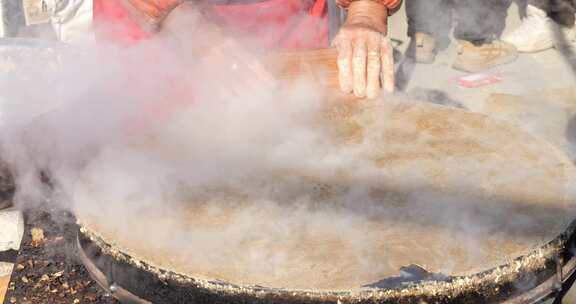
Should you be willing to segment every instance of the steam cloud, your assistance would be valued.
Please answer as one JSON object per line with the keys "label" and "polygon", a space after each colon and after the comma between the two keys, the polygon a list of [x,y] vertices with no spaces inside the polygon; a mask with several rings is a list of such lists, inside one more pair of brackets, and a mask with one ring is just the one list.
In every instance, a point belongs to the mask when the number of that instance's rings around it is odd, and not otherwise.
{"label": "steam cloud", "polygon": [[[489,211],[477,211],[483,199],[460,196],[450,197],[432,191],[410,194],[379,190],[374,184],[383,182],[373,161],[366,157],[366,151],[374,148],[363,144],[349,146],[336,144],[329,130],[318,122],[322,116],[325,94],[306,78],[287,84],[251,71],[257,55],[247,53],[234,58],[225,52],[208,57],[196,56],[204,47],[184,33],[171,33],[127,48],[103,44],[93,49],[65,52],[56,68],[39,62],[0,76],[0,92],[7,103],[3,113],[2,155],[15,168],[19,187],[17,197],[20,206],[29,206],[43,199],[51,191],[40,178],[40,170],[48,173],[55,188],[54,199],[80,216],[80,220],[102,230],[103,236],[128,252],[156,264],[190,274],[242,283],[294,288],[349,288],[378,281],[417,259],[447,273],[468,270],[480,260],[493,261],[499,253],[487,250],[507,243],[505,250],[520,250],[534,239],[518,233],[534,225],[531,219],[520,211],[511,227],[513,238],[498,231],[498,227],[509,220],[498,215],[501,207],[493,202]],[[412,181],[424,180],[419,168],[413,168]],[[442,259],[448,246],[455,248],[450,260]],[[453,164],[464,166],[460,159],[454,158]],[[40,109],[41,116],[28,115]],[[384,116],[375,127],[386,123]],[[338,180],[347,171],[346,179]],[[455,233],[435,233],[448,230]]]}

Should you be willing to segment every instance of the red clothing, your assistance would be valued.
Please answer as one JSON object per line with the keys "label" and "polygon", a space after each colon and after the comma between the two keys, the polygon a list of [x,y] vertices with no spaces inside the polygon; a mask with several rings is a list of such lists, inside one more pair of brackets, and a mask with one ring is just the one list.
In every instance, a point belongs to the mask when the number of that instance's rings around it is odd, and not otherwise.
{"label": "red clothing", "polygon": [[[326,0],[316,0],[311,4],[306,0],[266,0],[247,4],[217,5],[210,6],[207,12],[214,20],[232,33],[249,34],[265,47],[275,49],[300,49],[321,48],[329,46],[327,11]],[[181,75],[163,75],[174,81],[164,81],[157,84],[157,91],[169,93],[159,101],[152,97],[143,103],[142,107],[128,123],[129,132],[139,132],[149,126],[170,118],[173,114],[186,107],[194,100],[193,89],[189,83],[180,84]],[[94,21],[98,38],[124,44],[131,44],[151,37],[152,33],[144,29],[141,25],[119,0],[94,0]],[[142,73],[142,67],[134,69],[135,73],[132,80],[136,85],[142,81],[141,77],[148,79],[147,73]]]}
{"label": "red clothing", "polygon": [[[209,13],[220,25],[243,34],[248,34],[264,46],[270,48],[293,49],[320,48],[329,46],[326,0],[317,0],[311,5],[302,0],[266,0],[266,1],[244,4],[214,5],[209,8]],[[138,24],[119,1],[101,0],[94,0],[94,19],[100,38],[125,43],[130,43],[145,39],[151,35]]]}
{"label": "red clothing", "polygon": [[135,42],[149,37],[150,33],[144,31],[136,21],[132,19],[128,12],[119,1],[101,0],[93,0],[93,16],[95,27],[97,32],[98,38],[108,40],[119,42]]}
{"label": "red clothing", "polygon": [[250,33],[251,37],[257,37],[260,43],[269,48],[294,49],[307,49],[329,47],[328,34],[328,24],[326,11],[326,0],[317,0],[311,4],[306,4],[301,0],[266,0],[266,1],[250,4],[224,5],[217,5],[212,7],[212,14],[226,27],[244,33]]}

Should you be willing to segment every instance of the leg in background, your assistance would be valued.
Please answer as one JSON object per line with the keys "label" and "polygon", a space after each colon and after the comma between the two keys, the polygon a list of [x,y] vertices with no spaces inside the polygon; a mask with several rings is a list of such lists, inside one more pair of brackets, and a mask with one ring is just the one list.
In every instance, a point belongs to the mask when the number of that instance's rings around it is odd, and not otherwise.
{"label": "leg in background", "polygon": [[434,61],[437,51],[444,49],[449,45],[450,41],[449,36],[452,24],[452,12],[450,4],[448,0],[406,0],[406,11],[408,19],[408,36],[412,38],[408,50],[407,56],[413,58],[418,62],[423,63],[430,63]]}
{"label": "leg in background", "polygon": [[506,22],[507,12],[511,4],[511,0],[454,0],[455,16],[457,23],[454,34],[459,43],[458,54],[455,62],[452,68],[468,72],[479,72],[500,65],[510,63],[516,60],[518,55],[516,48],[511,44],[504,42],[499,39],[505,27]]}
{"label": "leg in background", "polygon": [[484,43],[488,43],[499,38],[505,27],[508,8],[512,5],[510,0],[484,0],[480,1],[474,0],[454,0],[455,16],[457,23],[454,34],[456,39],[468,41],[476,45],[480,45]]}

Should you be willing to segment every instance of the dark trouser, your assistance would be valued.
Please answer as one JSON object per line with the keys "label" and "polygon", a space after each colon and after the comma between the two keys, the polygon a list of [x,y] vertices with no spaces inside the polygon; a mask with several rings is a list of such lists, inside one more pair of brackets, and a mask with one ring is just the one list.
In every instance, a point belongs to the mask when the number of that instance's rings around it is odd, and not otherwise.
{"label": "dark trouser", "polygon": [[507,15],[507,11],[511,3],[511,0],[406,0],[406,7],[408,19],[408,33],[410,37],[416,32],[424,32],[433,35],[442,45],[449,41],[449,35],[453,21],[457,21],[454,33],[455,38],[472,42],[477,45],[489,42],[499,37],[504,29]]}
{"label": "dark trouser", "polygon": [[[528,4],[535,6],[547,12],[550,17],[559,24],[565,26],[572,26],[575,24],[576,0],[528,0],[527,3]],[[520,4],[525,4],[526,1],[522,1]]]}

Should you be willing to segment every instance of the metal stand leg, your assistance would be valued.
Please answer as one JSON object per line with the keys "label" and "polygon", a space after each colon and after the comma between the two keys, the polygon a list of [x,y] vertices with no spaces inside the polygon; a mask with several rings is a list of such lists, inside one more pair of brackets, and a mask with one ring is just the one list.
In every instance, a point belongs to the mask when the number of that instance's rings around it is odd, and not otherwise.
{"label": "metal stand leg", "polygon": [[573,272],[568,278],[568,279],[563,282],[560,290],[556,296],[554,301],[553,304],[562,304],[562,301],[568,292],[572,287],[576,281],[576,272]]}
{"label": "metal stand leg", "polygon": [[93,279],[105,290],[122,303],[127,304],[153,304],[150,302],[142,299],[119,286],[110,280],[111,273],[107,275],[98,268],[90,259],[86,254],[78,238],[77,240],[77,245],[79,252],[79,257],[81,261],[85,266],[88,272]]}

